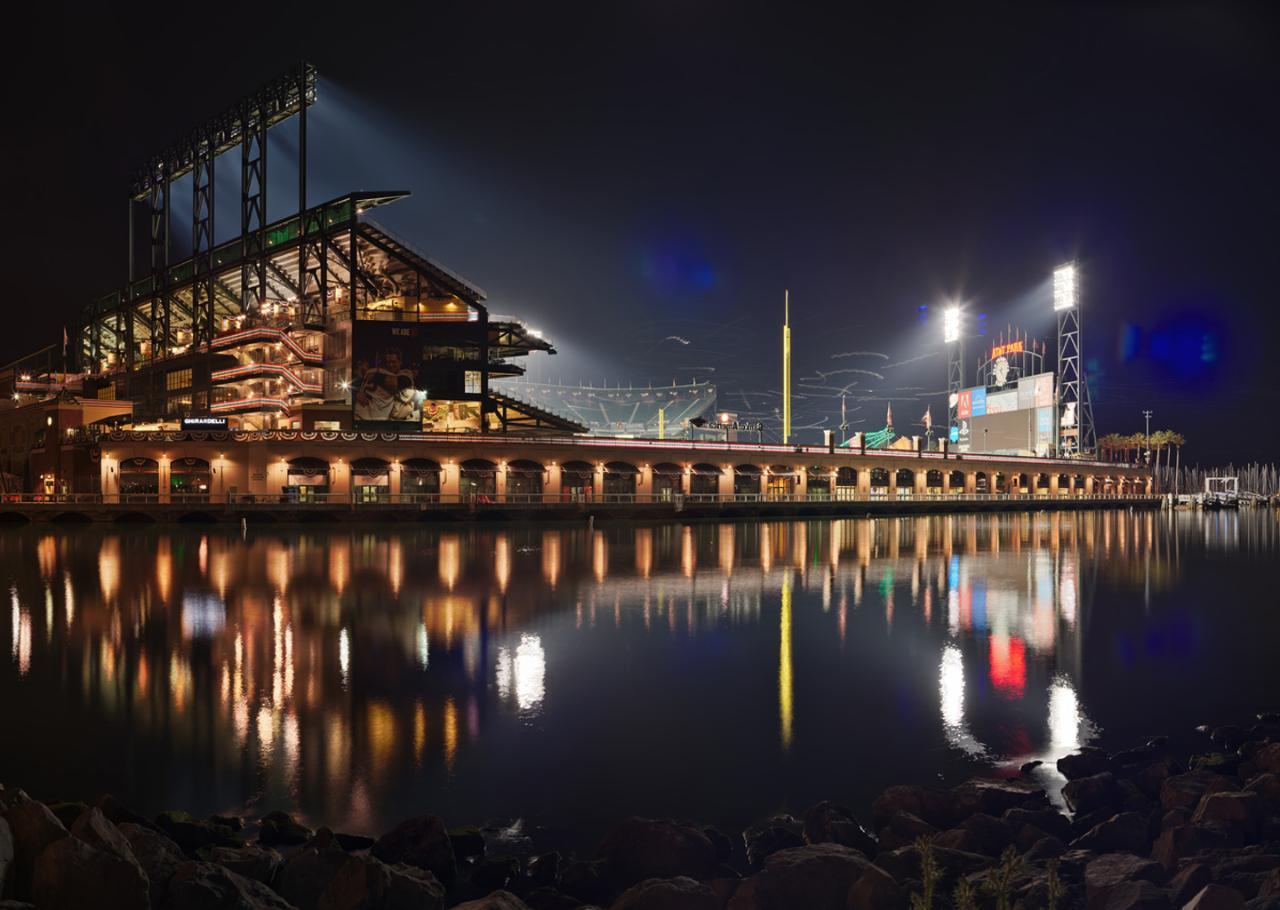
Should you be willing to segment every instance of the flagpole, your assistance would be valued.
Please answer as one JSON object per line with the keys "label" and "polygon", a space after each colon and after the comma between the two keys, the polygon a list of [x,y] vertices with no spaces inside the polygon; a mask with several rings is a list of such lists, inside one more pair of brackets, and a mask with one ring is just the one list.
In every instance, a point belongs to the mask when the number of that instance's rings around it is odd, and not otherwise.
{"label": "flagpole", "polygon": [[783,359],[783,445],[789,444],[789,438],[791,434],[791,396],[790,392],[791,378],[791,342],[789,322],[789,288],[784,293]]}

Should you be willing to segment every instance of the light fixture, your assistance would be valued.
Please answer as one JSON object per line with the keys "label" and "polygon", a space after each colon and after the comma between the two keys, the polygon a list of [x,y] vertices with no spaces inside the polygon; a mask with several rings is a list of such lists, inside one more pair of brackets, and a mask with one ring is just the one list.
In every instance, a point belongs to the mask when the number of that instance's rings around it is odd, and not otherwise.
{"label": "light fixture", "polygon": [[960,328],[961,316],[960,307],[956,305],[948,306],[944,311],[944,343],[950,344],[956,342],[960,339]]}
{"label": "light fixture", "polygon": [[1078,303],[1076,273],[1074,262],[1058,267],[1053,274],[1053,305],[1055,311],[1070,309]]}

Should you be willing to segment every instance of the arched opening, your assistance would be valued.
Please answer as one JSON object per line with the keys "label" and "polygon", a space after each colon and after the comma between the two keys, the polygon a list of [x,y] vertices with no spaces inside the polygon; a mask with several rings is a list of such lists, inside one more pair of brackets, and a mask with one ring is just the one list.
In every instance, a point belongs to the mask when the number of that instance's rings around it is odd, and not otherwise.
{"label": "arched opening", "polygon": [[899,495],[905,492],[909,493],[913,490],[914,482],[914,472],[906,468],[899,468],[894,475],[894,484]]}
{"label": "arched opening", "polygon": [[322,459],[311,457],[300,457],[288,461],[286,468],[286,484],[283,490],[286,500],[302,502],[325,501],[329,492],[329,464]]}
{"label": "arched opening", "polygon": [[616,461],[607,463],[604,468],[603,491],[608,501],[633,501],[637,489],[639,471],[635,466],[625,462]]}
{"label": "arched opening", "polygon": [[1071,491],[1072,477],[1066,474],[1060,474],[1057,481],[1058,487],[1058,497],[1071,496]]}
{"label": "arched opening", "polygon": [[870,490],[872,494],[883,496],[889,494],[890,478],[890,473],[888,469],[880,467],[870,469]]}
{"label": "arched opening", "polygon": [[353,496],[356,503],[377,503],[390,501],[390,464],[382,459],[368,457],[353,460],[350,465]]}
{"label": "arched opening", "polygon": [[975,492],[983,494],[988,494],[993,493],[991,477],[987,472],[978,471],[975,475]]}
{"label": "arched opening", "polygon": [[926,473],[926,492],[933,494],[941,494],[943,485],[943,472],[939,470],[928,470]]}
{"label": "arched opening", "polygon": [[719,483],[723,472],[720,468],[712,464],[704,463],[700,463],[692,465],[690,479],[690,495],[695,496],[717,497],[719,493]]}
{"label": "arched opening", "polygon": [[1009,484],[1007,475],[1001,472],[996,472],[991,475],[993,487],[992,492],[999,494],[1006,494],[1009,492],[1008,488]]}
{"label": "arched opening", "polygon": [[806,494],[809,499],[818,499],[825,500],[831,498],[832,473],[830,469],[819,465],[813,465],[806,468]]}
{"label": "arched opening", "polygon": [[766,493],[771,497],[788,498],[794,495],[798,481],[798,472],[794,467],[783,465],[774,465],[769,468],[767,479]]}
{"label": "arched opening", "polygon": [[544,468],[540,463],[527,459],[518,459],[507,463],[506,501],[532,502],[541,500],[543,490]]}
{"label": "arched opening", "polygon": [[1013,487],[1011,492],[1019,494],[1027,494],[1030,490],[1030,480],[1027,474],[1023,473],[1014,474]]}
{"label": "arched opening", "polygon": [[435,461],[424,458],[411,458],[401,462],[401,497],[414,501],[438,501],[440,490],[441,466]]}
{"label": "arched opening", "polygon": [[461,463],[459,477],[459,493],[464,498],[473,498],[483,502],[491,502],[497,497],[497,466],[494,462],[484,459],[469,459]]}
{"label": "arched opening", "polygon": [[734,497],[741,497],[758,498],[761,491],[761,481],[762,471],[758,466],[747,464],[741,464],[734,467]]}
{"label": "arched opening", "polygon": [[561,498],[566,501],[582,501],[589,500],[594,493],[595,481],[595,468],[589,463],[582,461],[568,461],[561,466]]}
{"label": "arched opening", "polygon": [[660,463],[653,466],[652,471],[652,485],[653,495],[657,500],[668,501],[683,494],[684,482],[683,484],[684,472],[680,465],[672,463]]}
{"label": "arched opening", "polygon": [[159,487],[159,465],[155,459],[143,457],[122,459],[119,463],[120,483],[119,487],[121,496],[124,501],[141,501],[158,497]]}
{"label": "arched opening", "polygon": [[1040,472],[1035,475],[1035,482],[1034,493],[1038,496],[1048,496],[1050,491],[1050,479],[1048,473]]}
{"label": "arched opening", "polygon": [[1078,474],[1073,477],[1072,495],[1078,497],[1085,496],[1085,480],[1083,475]]}
{"label": "arched opening", "polygon": [[965,491],[965,477],[963,472],[959,470],[954,470],[950,472],[949,481],[950,492],[955,493],[961,493]]}
{"label": "arched opening", "polygon": [[207,502],[212,488],[212,473],[210,463],[205,459],[194,457],[175,458],[170,465],[170,488],[171,500],[177,502]]}

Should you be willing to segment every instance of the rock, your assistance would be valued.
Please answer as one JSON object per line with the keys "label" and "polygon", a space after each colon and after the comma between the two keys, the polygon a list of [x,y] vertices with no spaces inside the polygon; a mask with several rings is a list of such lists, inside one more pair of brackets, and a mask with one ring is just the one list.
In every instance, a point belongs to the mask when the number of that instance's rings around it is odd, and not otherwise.
{"label": "rock", "polygon": [[110,794],[104,794],[96,801],[95,805],[109,821],[117,826],[128,823],[148,827],[154,827],[153,823],[132,811],[126,807]]}
{"label": "rock", "polygon": [[449,829],[448,834],[456,860],[463,860],[484,855],[485,843],[481,830],[475,826],[461,826]]}
{"label": "rock", "polygon": [[113,852],[95,847],[76,837],[68,836],[57,839],[41,852],[34,865],[31,889],[32,901],[43,910],[79,910],[90,906],[98,910],[150,910],[149,883],[138,863],[130,857],[126,859]]}
{"label": "rock", "polygon": [[1199,770],[1169,777],[1162,783],[1160,791],[1160,800],[1162,808],[1166,811],[1180,807],[1194,810],[1204,795],[1209,792],[1229,791],[1238,789],[1236,783],[1229,778],[1209,771]]}
{"label": "rock", "polygon": [[873,864],[864,870],[862,875],[849,890],[845,906],[846,910],[901,910],[907,903],[903,891],[888,873]]}
{"label": "rock", "polygon": [[1209,734],[1210,739],[1225,750],[1232,751],[1237,750],[1249,738],[1242,727],[1235,725],[1224,725],[1212,729]]}
{"label": "rock", "polygon": [[438,910],[443,907],[445,889],[429,871],[402,864],[388,865],[371,856],[347,856],[329,881],[317,904],[317,910]]}
{"label": "rock", "polygon": [[1113,853],[1096,857],[1086,865],[1084,878],[1087,896],[1091,907],[1095,897],[1122,883],[1140,880],[1157,884],[1163,882],[1165,875],[1163,867],[1158,863],[1146,858],[1126,853]]}
{"label": "rock", "polygon": [[443,821],[438,816],[424,815],[404,821],[378,839],[370,850],[373,856],[388,864],[405,863],[432,872],[446,887],[452,884],[456,876],[456,863],[451,842]]}
{"label": "rock", "polygon": [[1126,769],[1126,779],[1130,780],[1146,797],[1158,801],[1164,781],[1170,777],[1185,773],[1185,769],[1177,762],[1169,757],[1132,769]]}
{"label": "rock", "polygon": [[851,889],[867,871],[871,864],[862,854],[850,848],[835,844],[815,844],[779,851],[767,857],[763,870],[743,882],[729,901],[728,910],[787,910],[791,908],[805,908],[809,910],[844,910]]}
{"label": "rock", "polygon": [[118,826],[122,835],[128,840],[132,853],[149,880],[151,904],[154,910],[163,903],[169,882],[186,860],[177,844],[164,834],[147,825],[125,822]]}
{"label": "rock", "polygon": [[720,903],[712,889],[706,885],[687,877],[678,877],[671,879],[650,879],[640,882],[623,892],[611,906],[612,910],[720,910]]}
{"label": "rock", "polygon": [[554,887],[560,882],[560,870],[562,858],[558,852],[553,851],[548,853],[533,857],[527,864],[526,875],[531,883],[538,886]]}
{"label": "rock", "polygon": [[353,852],[370,849],[375,842],[374,838],[364,835],[339,832],[335,832],[334,837],[336,841],[344,851]]}
{"label": "rock", "polygon": [[1099,810],[1118,808],[1124,794],[1111,771],[1070,780],[1063,788],[1062,793],[1069,807],[1078,814],[1088,814]]}
{"label": "rock", "polygon": [[303,910],[317,910],[320,899],[330,883],[350,858],[341,848],[330,830],[323,827],[318,829],[314,837],[296,851],[287,857],[277,872],[275,888],[288,902]]}
{"label": "rock", "polygon": [[479,889],[489,891],[507,888],[521,875],[521,865],[519,859],[510,855],[498,855],[480,858],[472,869],[470,876],[471,883]]}
{"label": "rock", "polygon": [[853,813],[845,807],[830,801],[822,801],[811,807],[804,813],[802,834],[805,844],[834,843],[856,849],[868,855],[873,855],[878,846],[874,837],[862,825]]}
{"label": "rock", "polygon": [[749,866],[754,869],[761,868],[766,858],[777,851],[802,846],[805,842],[800,835],[784,824],[768,822],[748,828],[742,833]]}
{"label": "rock", "polygon": [[606,860],[585,861],[575,860],[562,865],[560,890],[578,899],[584,903],[606,903],[608,898],[607,865]]}
{"label": "rock", "polygon": [[[985,856],[937,846],[931,848],[933,858],[939,869],[943,881],[950,882],[960,877],[984,870],[991,866],[991,859]],[[921,878],[921,854],[915,844],[886,853],[882,852],[876,857],[875,864],[888,873],[901,885],[909,881],[918,882]]]}
{"label": "rock", "polygon": [[505,891],[496,891],[485,897],[456,905],[452,910],[529,910],[528,905],[512,893]]}
{"label": "rock", "polygon": [[996,779],[974,778],[952,789],[955,800],[955,822],[979,811],[992,816],[1001,816],[1005,812],[1013,808],[1036,809],[1047,808],[1050,802],[1042,787],[1031,781],[1020,779]]}
{"label": "rock", "polygon": [[1274,900],[1280,903],[1280,870],[1274,872],[1264,881],[1259,889],[1256,899],[1265,900]]}
{"label": "rock", "polygon": [[[70,833],[94,847],[114,854],[120,858],[132,863],[138,863],[128,840],[122,832],[104,816],[100,809],[95,807],[82,813],[71,826]],[[138,871],[143,871],[140,865]]]}
{"label": "rock", "polygon": [[1164,813],[1161,819],[1160,824],[1161,829],[1176,827],[1189,824],[1193,814],[1193,810],[1185,807],[1177,807]]}
{"label": "rock", "polygon": [[244,877],[214,863],[190,861],[183,864],[169,882],[168,894],[164,905],[167,910],[297,910],[289,902],[261,883]]}
{"label": "rock", "polygon": [[727,863],[731,860],[733,853],[733,840],[723,832],[713,826],[704,826],[701,830],[710,841],[715,849],[717,861],[721,863]]}
{"label": "rock", "polygon": [[1064,841],[1070,838],[1071,823],[1069,818],[1055,809],[1050,808],[1033,810],[1015,808],[1004,813],[1003,818],[1014,826],[1015,831],[1025,824],[1030,824]]}
{"label": "rock", "polygon": [[1092,850],[1101,853],[1145,853],[1150,847],[1152,840],[1149,821],[1146,816],[1135,812],[1126,812],[1115,815],[1108,820],[1097,825],[1071,843],[1071,848]]}
{"label": "rock", "polygon": [[1260,827],[1265,811],[1265,805],[1261,795],[1247,790],[1242,792],[1209,792],[1202,797],[1191,820],[1193,824],[1215,822],[1239,829],[1246,838],[1254,836]]}
{"label": "rock", "polygon": [[1216,884],[1208,884],[1199,891],[1189,902],[1184,905],[1183,910],[1241,910],[1244,906],[1245,901],[1243,895],[1231,888]]}
{"label": "rock", "polygon": [[68,837],[68,833],[63,825],[43,803],[25,798],[25,793],[22,799],[13,798],[13,802],[3,816],[8,825],[13,844],[13,857],[10,874],[9,893],[18,899],[25,900],[31,896],[31,887],[36,858],[54,841]]}
{"label": "rock", "polygon": [[241,847],[245,843],[231,828],[203,819],[194,818],[186,812],[178,811],[165,811],[156,816],[156,826],[173,840],[185,852],[191,854],[202,847],[217,846]]}
{"label": "rock", "polygon": [[1244,839],[1237,830],[1215,824],[1200,824],[1164,829],[1157,838],[1151,850],[1151,856],[1170,870],[1175,868],[1179,859],[1196,854],[1200,851],[1224,847],[1241,846]]}
{"label": "rock", "polygon": [[213,814],[208,816],[208,820],[212,823],[219,826],[228,828],[235,832],[240,832],[246,826],[243,817],[234,815]]}
{"label": "rock", "polygon": [[523,895],[523,899],[531,910],[577,910],[583,906],[579,900],[550,887],[537,887]]}
{"label": "rock", "polygon": [[1013,842],[1013,827],[1008,821],[994,817],[985,813],[975,813],[967,818],[961,825],[939,835],[933,840],[937,845],[968,852],[985,854],[993,857],[997,856]]}
{"label": "rock", "polygon": [[48,808],[69,831],[74,822],[89,808],[85,803],[77,801],[59,801],[47,803]]}
{"label": "rock", "polygon": [[1043,760],[1036,759],[1024,763],[1020,766],[1019,771],[1020,775],[1024,777],[1030,777],[1035,770],[1044,764]]}
{"label": "rock", "polygon": [[1023,856],[1027,863],[1038,863],[1050,859],[1059,857],[1068,852],[1067,846],[1054,836],[1049,835],[1036,842]]}
{"label": "rock", "polygon": [[14,842],[11,830],[6,820],[0,816],[0,897],[4,894],[9,871],[13,865],[14,855]]}
{"label": "rock", "polygon": [[1212,882],[1213,876],[1209,867],[1205,863],[1193,862],[1183,867],[1169,882],[1168,888],[1173,906],[1182,907],[1206,885]]}
{"label": "rock", "polygon": [[1265,772],[1250,779],[1245,786],[1246,790],[1259,794],[1270,807],[1273,813],[1280,809],[1280,775],[1269,772]]}
{"label": "rock", "polygon": [[1148,881],[1124,881],[1096,897],[1089,897],[1087,910],[1172,910],[1167,896],[1163,891]]}
{"label": "rock", "polygon": [[923,820],[936,828],[950,827],[956,821],[955,798],[951,793],[917,786],[900,785],[886,788],[872,804],[872,825],[878,833],[897,812],[906,812]]}
{"label": "rock", "polygon": [[704,833],[693,825],[631,817],[612,828],[603,839],[599,853],[605,861],[610,882],[619,890],[646,879],[686,876],[701,880],[711,877],[717,866],[715,847]]}
{"label": "rock", "polygon": [[290,815],[281,811],[272,811],[261,818],[259,825],[258,842],[266,846],[287,845],[302,845],[313,836],[313,832],[308,828],[295,821]]}
{"label": "rock", "polygon": [[880,852],[891,851],[913,844],[920,837],[931,838],[938,833],[938,829],[916,816],[906,811],[898,811],[891,817],[886,825],[881,829],[878,847]]}
{"label": "rock", "polygon": [[201,859],[218,864],[241,876],[272,886],[277,872],[283,862],[281,854],[272,848],[258,845],[247,845],[239,848],[217,847],[206,848],[199,852]]}
{"label": "rock", "polygon": [[1104,750],[1098,748],[1085,746],[1081,748],[1079,752],[1065,756],[1057,760],[1056,765],[1059,772],[1070,781],[1080,778],[1093,776],[1113,769],[1114,765],[1111,759]]}
{"label": "rock", "polygon": [[1253,757],[1253,761],[1260,772],[1267,772],[1280,775],[1280,742],[1275,742],[1264,746],[1258,750]]}

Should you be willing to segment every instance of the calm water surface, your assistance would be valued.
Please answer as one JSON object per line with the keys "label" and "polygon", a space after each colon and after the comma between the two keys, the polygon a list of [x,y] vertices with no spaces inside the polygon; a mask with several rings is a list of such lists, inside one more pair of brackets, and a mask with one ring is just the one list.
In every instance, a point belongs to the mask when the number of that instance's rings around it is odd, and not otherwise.
{"label": "calm water surface", "polygon": [[878,790],[894,781],[954,781],[971,772],[1061,755],[1088,741],[1118,746],[1206,721],[1238,720],[1275,703],[1280,620],[1274,593],[1280,535],[1273,512],[1210,514],[1111,513],[666,525],[334,528],[72,528],[34,527],[0,530],[0,574],[10,602],[0,623],[0,779],[44,798],[88,799],[109,790],[140,811],[253,812],[280,807],[343,829],[376,833],[410,814],[432,810],[455,824],[519,817],[554,840],[589,842],[606,824],[628,814],[671,815],[736,826],[830,796],[863,811]]}

